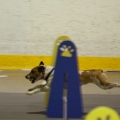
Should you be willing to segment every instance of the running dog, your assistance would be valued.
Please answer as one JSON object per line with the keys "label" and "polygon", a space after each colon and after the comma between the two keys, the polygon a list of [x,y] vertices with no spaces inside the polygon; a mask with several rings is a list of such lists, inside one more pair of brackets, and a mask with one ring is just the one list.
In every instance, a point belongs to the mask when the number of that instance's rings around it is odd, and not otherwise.
{"label": "running dog", "polygon": [[[30,95],[40,92],[45,92],[49,90],[50,88],[51,83],[54,75],[54,68],[51,66],[45,66],[43,62],[41,61],[39,65],[33,68],[28,75],[25,76],[26,80],[27,79],[33,83],[37,82],[39,79],[40,81],[39,85],[36,86],[28,90],[26,94]],[[89,83],[93,83],[95,84],[102,89],[106,90],[107,89],[111,89],[115,87],[120,87],[120,84],[116,82],[111,83],[110,81],[109,83],[107,76],[103,71],[104,70],[98,69],[92,69],[90,70],[85,70],[81,72],[79,76],[80,76],[80,85],[84,85]]]}

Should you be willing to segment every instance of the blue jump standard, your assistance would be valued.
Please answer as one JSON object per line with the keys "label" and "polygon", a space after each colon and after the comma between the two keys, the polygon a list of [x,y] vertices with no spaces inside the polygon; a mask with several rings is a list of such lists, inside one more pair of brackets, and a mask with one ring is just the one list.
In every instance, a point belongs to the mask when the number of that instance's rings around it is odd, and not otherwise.
{"label": "blue jump standard", "polygon": [[[68,91],[67,96],[67,118],[81,118],[83,115],[82,97],[81,93],[80,84],[80,80],[78,71],[77,58],[77,54],[75,45],[70,41],[63,41],[58,48],[58,50],[55,67],[55,71],[53,79],[51,85],[51,89],[50,96],[48,104],[47,113],[47,117],[52,118],[63,118],[63,96],[64,82],[65,74],[69,75],[68,76],[68,83],[67,87]],[[69,46],[67,52],[65,51],[61,51],[61,48],[64,48],[65,46]],[[69,50],[71,49],[75,50],[73,51]],[[71,53],[71,57],[69,56]]]}

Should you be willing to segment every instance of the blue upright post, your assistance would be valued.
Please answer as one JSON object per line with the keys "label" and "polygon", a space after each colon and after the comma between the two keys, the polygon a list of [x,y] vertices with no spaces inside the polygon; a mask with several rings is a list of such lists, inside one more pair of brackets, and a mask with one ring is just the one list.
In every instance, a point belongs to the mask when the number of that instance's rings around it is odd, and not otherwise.
{"label": "blue upright post", "polygon": [[51,118],[63,118],[63,98],[64,80],[64,75],[67,74],[68,76],[68,84],[67,105],[67,118],[78,118],[82,117],[83,113],[82,98],[80,86],[80,78],[78,73],[77,56],[76,48],[72,41],[64,41],[59,45],[58,50],[57,59],[56,57],[55,71],[51,86],[51,89],[49,101],[47,111],[47,116]]}

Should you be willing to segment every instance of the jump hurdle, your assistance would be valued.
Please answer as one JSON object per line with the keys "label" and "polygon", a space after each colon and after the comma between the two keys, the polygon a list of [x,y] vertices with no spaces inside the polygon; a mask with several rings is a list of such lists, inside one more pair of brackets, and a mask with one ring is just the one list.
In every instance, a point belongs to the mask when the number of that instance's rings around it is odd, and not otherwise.
{"label": "jump hurdle", "polygon": [[[46,97],[46,98],[50,100],[48,102],[47,113],[47,117],[52,118],[63,118],[63,116],[67,118],[80,118],[84,115],[83,114],[82,97],[81,92],[79,78],[77,60],[77,53],[76,48],[73,42],[69,41],[71,40],[64,39],[58,46],[58,52],[56,51],[58,53],[53,53],[56,54],[56,63],[54,58],[55,70],[55,71],[53,79],[51,85],[50,96],[48,94],[46,95],[50,97]],[[64,109],[65,105],[63,108],[63,91],[65,83],[66,77],[67,74],[67,98],[68,99],[64,98],[64,101],[66,101],[67,106],[66,110]],[[67,114],[64,114],[65,113]]]}

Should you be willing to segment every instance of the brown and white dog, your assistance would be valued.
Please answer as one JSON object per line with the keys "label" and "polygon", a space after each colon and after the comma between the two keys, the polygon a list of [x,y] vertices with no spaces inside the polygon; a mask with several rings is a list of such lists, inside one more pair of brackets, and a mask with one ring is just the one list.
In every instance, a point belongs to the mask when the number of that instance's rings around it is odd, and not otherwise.
{"label": "brown and white dog", "polygon": [[[45,92],[49,90],[50,88],[51,83],[53,78],[54,72],[54,68],[51,66],[45,66],[43,62],[41,61],[39,65],[39,66],[34,67],[29,74],[24,77],[32,82],[30,83],[34,83],[39,80],[41,81],[38,85],[28,90],[26,94],[31,95],[35,93],[41,92]],[[109,82],[107,77],[106,74],[102,71],[104,70],[98,69],[93,69],[89,70],[85,70],[80,73],[80,83],[81,81],[80,85],[88,84],[89,83],[93,83],[95,84],[102,89],[107,90],[105,89],[110,89],[114,87],[120,87],[120,84],[116,82],[110,83],[112,82]]]}

